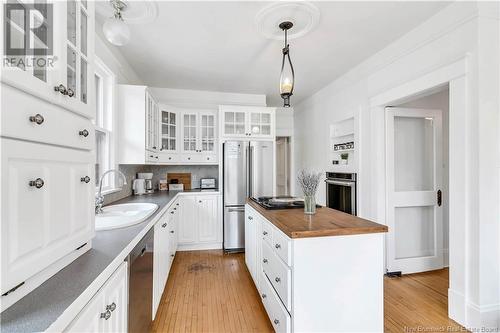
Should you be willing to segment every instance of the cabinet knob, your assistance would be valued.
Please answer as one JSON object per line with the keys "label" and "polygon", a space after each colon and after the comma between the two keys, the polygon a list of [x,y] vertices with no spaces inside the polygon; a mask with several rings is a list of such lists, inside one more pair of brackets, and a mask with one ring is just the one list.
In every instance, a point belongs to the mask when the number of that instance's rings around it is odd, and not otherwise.
{"label": "cabinet knob", "polygon": [[155,146],[151,147],[154,149],[157,149],[157,147]]}
{"label": "cabinet knob", "polygon": [[171,160],[173,158],[170,157],[167,159]]}
{"label": "cabinet knob", "polygon": [[202,203],[202,200],[199,200],[199,203]]}
{"label": "cabinet knob", "polygon": [[263,260],[263,263],[267,263],[268,261],[265,257]]}
{"label": "cabinet knob", "polygon": [[248,216],[249,221],[250,220],[253,220],[253,217],[252,216]]}
{"label": "cabinet knob", "polygon": [[277,243],[276,245],[275,243],[275,248],[278,249],[282,248],[281,247],[281,245]]}
{"label": "cabinet knob", "polygon": [[157,159],[159,159],[159,157],[157,156],[154,157]]}
{"label": "cabinet knob", "polygon": [[174,207],[173,210],[176,210],[178,208]]}
{"label": "cabinet knob", "polygon": [[169,232],[173,234],[174,232],[174,230],[172,230]]}
{"label": "cabinet knob", "polygon": [[163,223],[162,226],[164,229],[167,225],[167,223]]}
{"label": "cabinet knob", "polygon": [[265,236],[269,233],[267,231],[263,231],[263,235]]}
{"label": "cabinet knob", "polygon": [[54,87],[54,91],[59,92],[64,95],[68,95],[68,92],[66,88],[63,84],[61,84],[59,85]]}
{"label": "cabinet knob", "polygon": [[79,135],[85,137],[87,137],[89,135],[89,131],[85,129],[81,131],[79,131]]}
{"label": "cabinet knob", "polygon": [[172,214],[174,214],[174,211],[169,212]]}
{"label": "cabinet knob", "polygon": [[180,203],[176,203],[177,207],[179,204]]}
{"label": "cabinet knob", "polygon": [[38,114],[34,115],[36,116],[30,116],[29,118],[30,122],[33,122],[39,125],[41,125],[44,121],[44,117],[42,115]]}
{"label": "cabinet knob", "polygon": [[263,293],[262,295],[261,295],[264,300],[267,296],[267,295]]}
{"label": "cabinet knob", "polygon": [[116,305],[114,301],[112,304],[106,306],[106,310],[109,311],[113,312],[116,308]]}
{"label": "cabinet knob", "polygon": [[209,156],[208,158],[207,156],[207,160],[210,160]]}
{"label": "cabinet knob", "polygon": [[152,155],[149,156],[152,158],[154,158],[154,156]]}
{"label": "cabinet knob", "polygon": [[107,310],[106,312],[100,314],[100,318],[103,319],[108,320],[111,316],[111,311]]}
{"label": "cabinet knob", "polygon": [[176,255],[172,254],[171,253],[171,257],[174,257]]}
{"label": "cabinet knob", "polygon": [[188,156],[188,160],[191,160],[190,156],[189,158]]}
{"label": "cabinet knob", "polygon": [[275,280],[278,284],[281,280],[279,277],[276,277]]}
{"label": "cabinet knob", "polygon": [[90,181],[90,177],[88,176],[84,176],[86,177],[82,177],[81,180],[80,178],[81,182],[89,183]]}
{"label": "cabinet knob", "polygon": [[274,319],[274,324],[279,325],[280,321],[278,319]]}
{"label": "cabinet knob", "polygon": [[43,179],[39,178],[37,178],[37,179],[33,181],[29,181],[29,186],[34,187],[36,187],[38,189],[42,188],[44,186],[44,182]]}
{"label": "cabinet knob", "polygon": [[66,95],[70,97],[73,97],[75,95],[74,91],[70,88],[67,89],[67,93]]}

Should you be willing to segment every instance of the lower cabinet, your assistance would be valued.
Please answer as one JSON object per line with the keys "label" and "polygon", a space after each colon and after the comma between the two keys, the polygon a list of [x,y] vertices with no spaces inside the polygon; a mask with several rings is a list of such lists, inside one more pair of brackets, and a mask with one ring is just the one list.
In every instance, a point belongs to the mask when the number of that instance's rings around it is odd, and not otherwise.
{"label": "lower cabinet", "polygon": [[123,262],[119,267],[96,294],[68,327],[65,332],[127,332],[128,312],[128,274],[127,263]]}
{"label": "lower cabinet", "polygon": [[180,249],[185,250],[190,250],[216,248],[221,248],[222,226],[220,208],[221,203],[219,194],[200,194],[198,195],[184,195],[179,198],[178,227],[179,228],[178,241]]}

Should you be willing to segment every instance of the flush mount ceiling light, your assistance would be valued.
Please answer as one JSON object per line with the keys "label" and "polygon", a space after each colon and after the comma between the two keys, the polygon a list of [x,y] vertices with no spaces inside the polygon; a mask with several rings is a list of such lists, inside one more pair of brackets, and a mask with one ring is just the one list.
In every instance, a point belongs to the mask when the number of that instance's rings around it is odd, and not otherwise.
{"label": "flush mount ceiling light", "polygon": [[279,24],[279,28],[284,31],[284,47],[282,50],[282,62],[280,80],[280,94],[284,101],[284,107],[290,107],[290,98],[293,94],[294,82],[294,71],[292,63],[290,57],[289,46],[287,36],[288,30],[293,27],[293,22],[286,21]]}
{"label": "flush mount ceiling light", "polygon": [[314,29],[317,25],[319,21],[320,15],[319,9],[311,3],[303,1],[289,2],[283,2],[279,1],[271,4],[263,8],[256,16],[255,22],[257,30],[266,38],[276,40],[282,40],[284,34],[285,43],[282,52],[282,62],[280,80],[280,94],[284,101],[284,107],[290,107],[290,96],[292,96],[294,87],[294,69],[290,57],[288,41],[305,35]]}
{"label": "flush mount ceiling light", "polygon": [[119,0],[111,0],[110,4],[113,8],[114,12],[114,16],[106,20],[103,25],[103,30],[104,34],[108,41],[115,45],[120,46],[127,44],[130,40],[130,30],[128,26],[124,21],[122,17],[122,12],[127,9],[127,5],[123,1]]}

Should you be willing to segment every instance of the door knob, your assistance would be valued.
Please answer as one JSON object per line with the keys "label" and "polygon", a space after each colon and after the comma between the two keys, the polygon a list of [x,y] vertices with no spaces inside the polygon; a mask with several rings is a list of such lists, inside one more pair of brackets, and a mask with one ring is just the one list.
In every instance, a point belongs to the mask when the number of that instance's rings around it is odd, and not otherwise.
{"label": "door knob", "polygon": [[42,188],[44,186],[44,182],[43,179],[39,178],[35,179],[37,180],[31,181],[29,182],[29,186],[34,187],[36,187],[38,189]]}
{"label": "door knob", "polygon": [[80,131],[79,130],[79,135],[85,137],[87,137],[89,135],[89,131],[85,129]]}
{"label": "door knob", "polygon": [[41,125],[44,121],[44,117],[42,115],[38,114],[34,115],[36,116],[30,116],[29,118],[30,122],[33,122],[39,125]]}

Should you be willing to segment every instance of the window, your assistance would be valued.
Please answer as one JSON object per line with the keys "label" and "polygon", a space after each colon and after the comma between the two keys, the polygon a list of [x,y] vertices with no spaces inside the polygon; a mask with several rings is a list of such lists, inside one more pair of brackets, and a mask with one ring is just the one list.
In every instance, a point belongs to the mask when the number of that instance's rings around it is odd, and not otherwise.
{"label": "window", "polygon": [[[95,76],[96,118],[95,116],[96,158],[95,170],[96,190],[98,190],[99,182],[101,175],[106,171],[110,169],[116,168],[115,161],[115,142],[114,123],[115,119],[114,114],[114,105],[113,105],[115,78],[114,74],[96,57]],[[112,174],[105,177],[102,188],[103,192],[110,192],[115,190],[115,180]]]}

